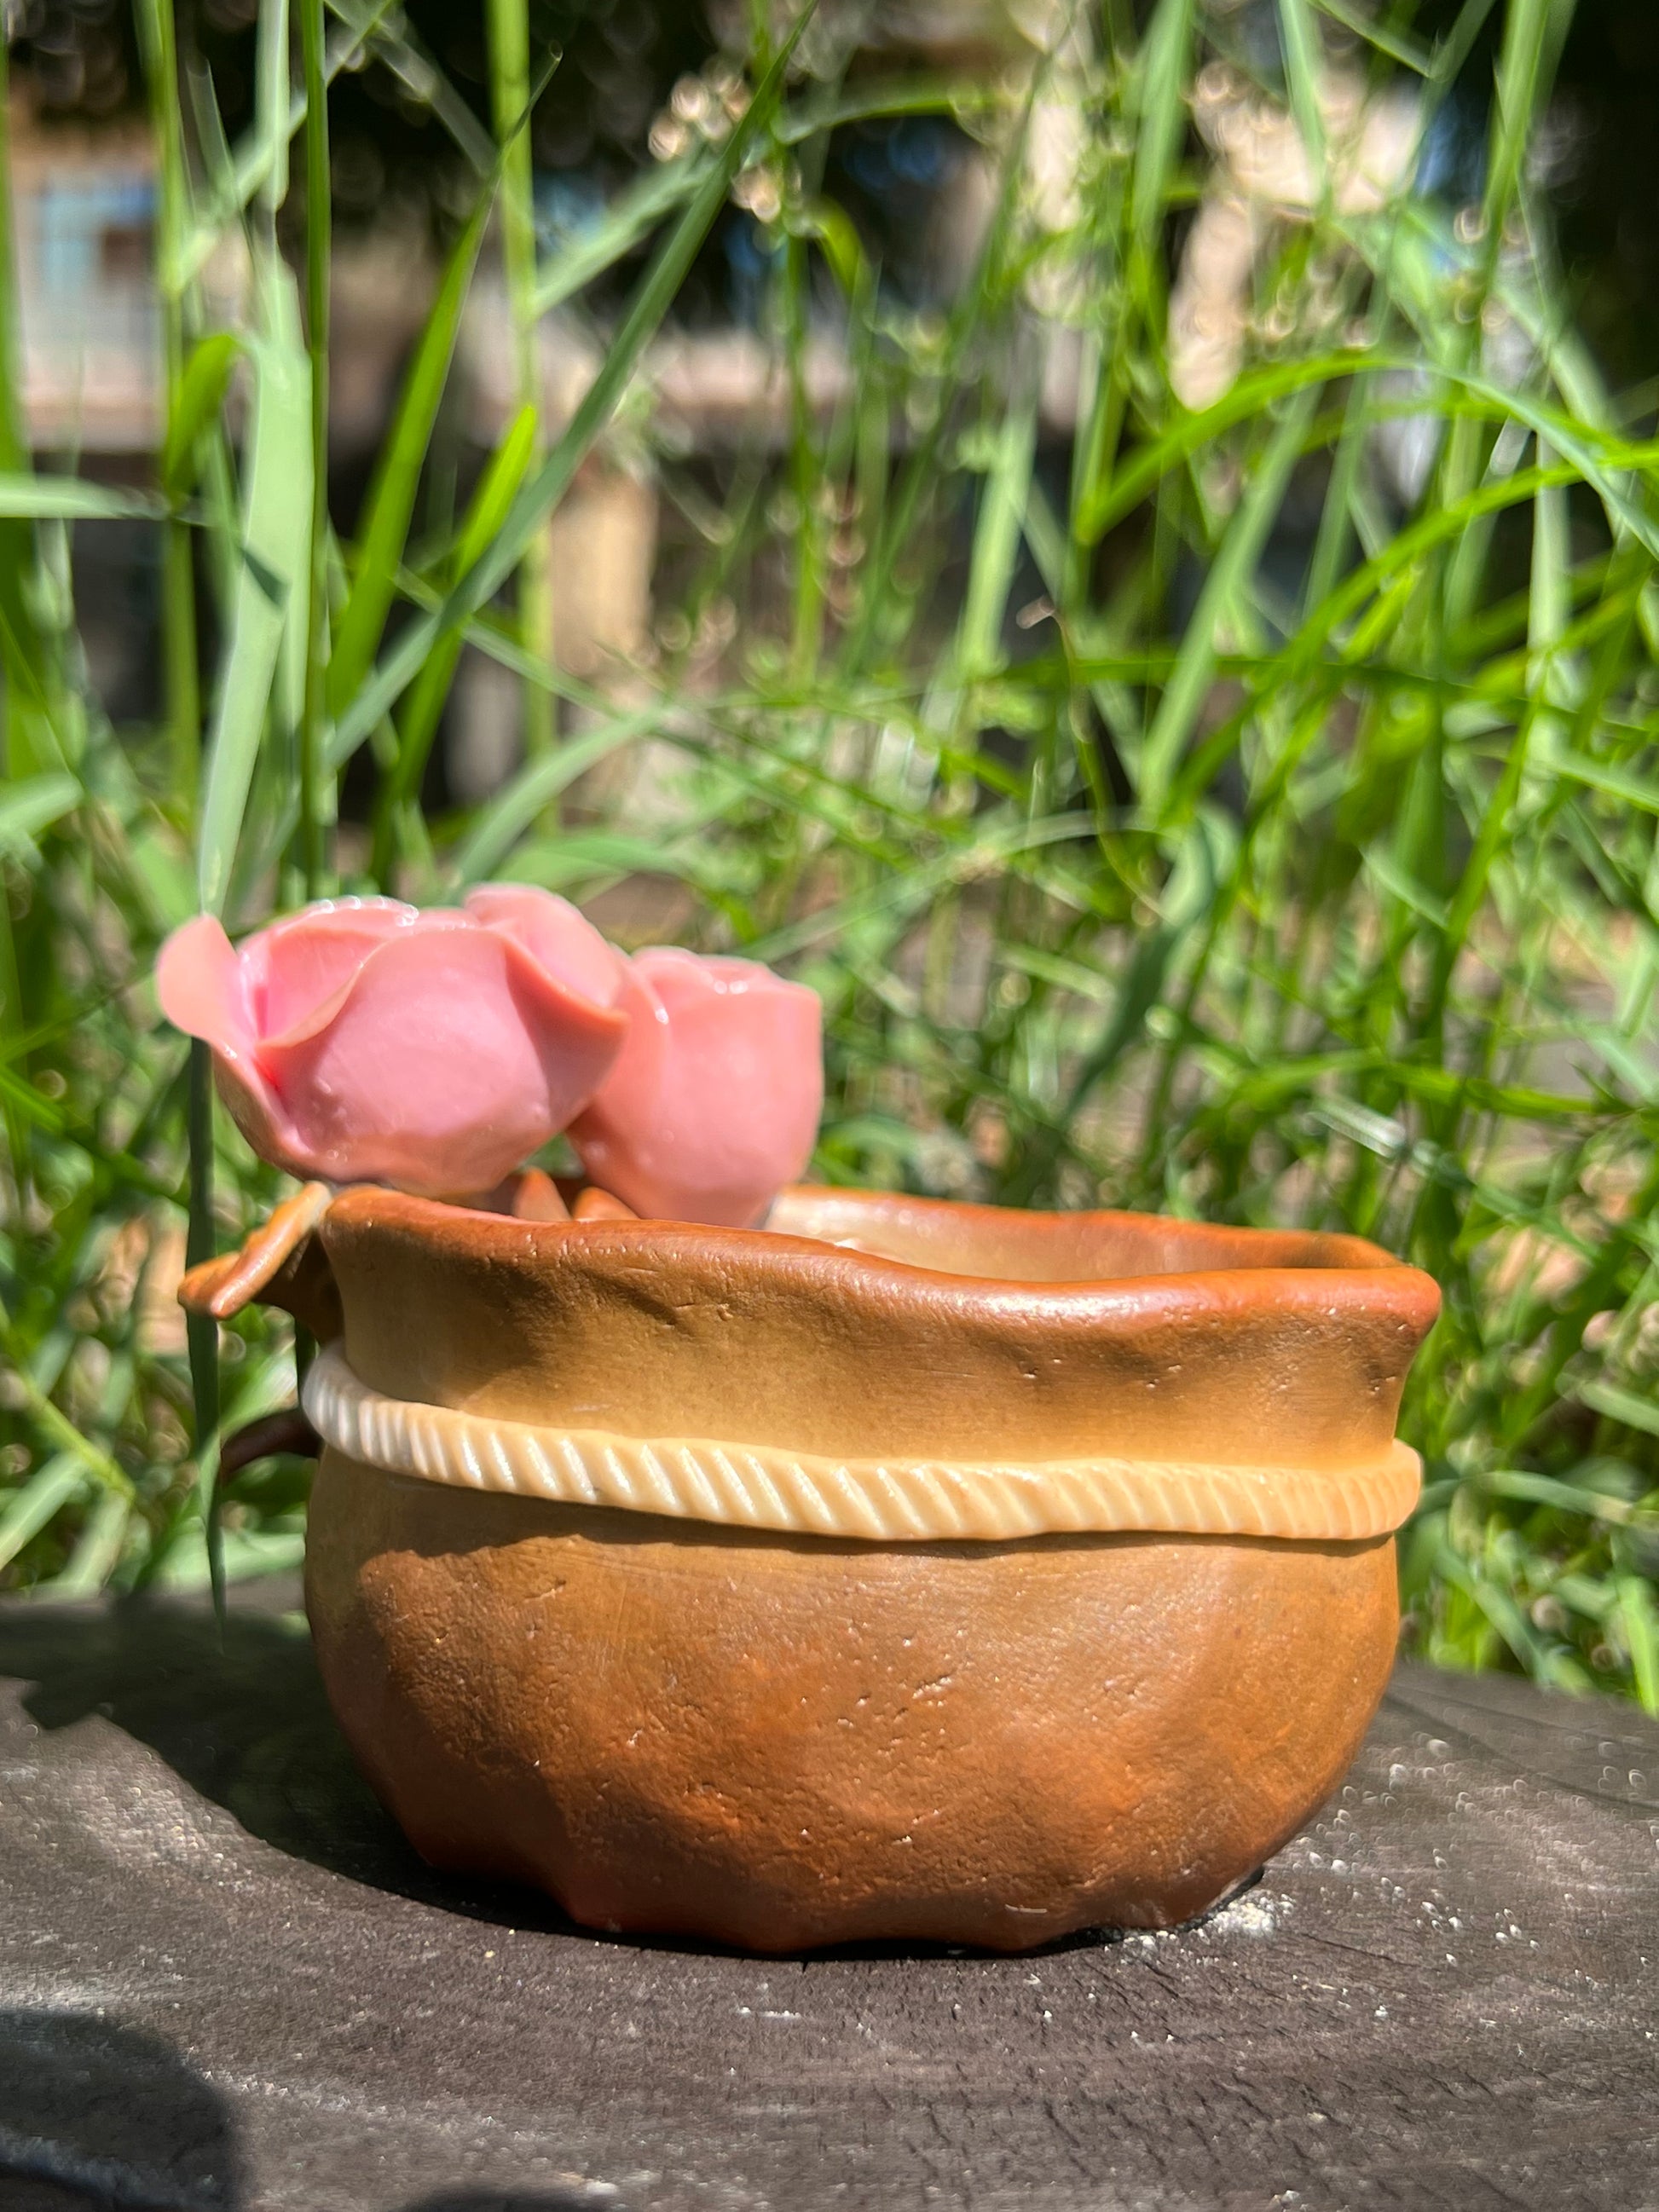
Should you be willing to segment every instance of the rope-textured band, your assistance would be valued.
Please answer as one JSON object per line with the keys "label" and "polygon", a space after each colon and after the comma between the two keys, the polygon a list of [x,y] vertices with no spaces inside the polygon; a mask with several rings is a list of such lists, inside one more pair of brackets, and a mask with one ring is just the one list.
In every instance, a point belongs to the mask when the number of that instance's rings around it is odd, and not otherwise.
{"label": "rope-textured band", "polygon": [[319,1354],[306,1380],[304,1407],[324,1442],[353,1460],[438,1484],[758,1529],[878,1541],[1001,1540],[1060,1532],[1181,1533],[1325,1540],[1371,1538],[1398,1528],[1414,1505],[1421,1480],[1418,1455],[1397,1440],[1378,1461],[1335,1470],[1127,1459],[1104,1455],[1027,1463],[833,1458],[776,1447],[677,1438],[653,1439],[531,1424],[392,1398],[367,1386],[351,1370],[337,1343]]}

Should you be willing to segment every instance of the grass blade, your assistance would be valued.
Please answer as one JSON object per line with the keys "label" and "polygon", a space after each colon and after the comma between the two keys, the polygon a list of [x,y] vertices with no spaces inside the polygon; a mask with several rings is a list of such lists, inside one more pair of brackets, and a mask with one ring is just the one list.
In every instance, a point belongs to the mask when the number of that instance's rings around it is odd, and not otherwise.
{"label": "grass blade", "polygon": [[41,1600],[59,1602],[93,1599],[106,1586],[118,1566],[132,1517],[132,1510],[127,1500],[106,1492],[94,1505],[62,1574],[38,1586],[33,1594]]}
{"label": "grass blade", "polygon": [[236,334],[221,331],[206,336],[192,349],[174,384],[160,470],[161,483],[168,499],[181,501],[194,485],[199,443],[222,407],[234,368],[244,349]]}
{"label": "grass blade", "polygon": [[493,184],[481,191],[469,221],[451,252],[437,294],[413,356],[368,498],[350,591],[337,625],[328,678],[328,712],[337,720],[354,702],[374,660],[395,594],[419,482],[451,364],[471,282],[493,203]]}
{"label": "grass blade", "polygon": [[1224,532],[1182,643],[1180,657],[1141,750],[1136,770],[1136,795],[1142,808],[1155,817],[1164,806],[1213,675],[1218,631],[1240,594],[1249,588],[1313,420],[1319,391],[1310,387],[1297,393],[1285,410]]}
{"label": "grass blade", "polygon": [[312,502],[309,377],[292,276],[278,264],[267,261],[261,272],[265,327],[249,344],[255,387],[231,623],[210,744],[198,853],[198,892],[204,910],[218,912],[228,893],[243,818],[285,635],[297,635],[302,656],[306,640],[306,594]]}
{"label": "grass blade", "polygon": [[1001,635],[1036,454],[1037,410],[1034,395],[1011,407],[1004,419],[981,496],[956,649],[957,666],[967,681],[989,674],[1003,660]]}
{"label": "grass blade", "polygon": [[79,781],[72,776],[58,774],[46,774],[24,778],[0,789],[0,853],[25,854],[36,837],[81,803],[84,793]]}
{"label": "grass blade", "polygon": [[[399,817],[416,801],[461,650],[464,634],[457,629],[441,631],[404,703],[398,724],[397,757],[383,783],[376,821],[376,876],[387,882],[393,838],[406,844]],[[529,468],[538,432],[535,410],[522,408],[483,475],[463,520],[454,554],[445,567],[447,577],[465,573],[478,559],[500,529]]]}
{"label": "grass blade", "polygon": [[478,177],[489,173],[495,150],[467,103],[450,82],[407,19],[399,10],[395,27],[386,20],[394,11],[371,0],[328,0],[331,8],[351,30],[354,47],[367,46],[392,72],[419,106],[428,106]]}
{"label": "grass blade", "polygon": [[1419,41],[1401,33],[1385,22],[1380,22],[1348,0],[1310,0],[1319,11],[1377,52],[1424,78],[1430,76],[1434,66],[1432,53]]}
{"label": "grass blade", "polygon": [[622,746],[650,733],[660,725],[661,710],[654,707],[617,720],[562,744],[556,751],[526,765],[486,806],[454,857],[456,887],[465,889],[488,878],[516,843],[532,827],[550,802],[580,775]]}
{"label": "grass blade", "polygon": [[1142,49],[1137,100],[1137,129],[1133,190],[1132,279],[1144,283],[1150,278],[1155,237],[1165,215],[1170,179],[1186,125],[1184,95],[1186,74],[1190,63],[1194,27],[1194,0],[1158,0]]}
{"label": "grass blade", "polygon": [[[486,14],[492,108],[501,167],[500,198],[502,257],[519,407],[530,414],[532,466],[539,463],[544,447],[540,430],[544,393],[538,329],[533,172],[527,125],[532,107],[528,0],[488,0]],[[544,529],[529,534],[515,580],[520,638],[528,652],[538,659],[552,659],[553,612],[548,532]],[[526,752],[534,756],[548,751],[555,734],[551,699],[541,687],[526,683],[520,692]]]}
{"label": "grass blade", "polygon": [[8,1499],[0,1516],[0,1569],[3,1569],[30,1540],[46,1526],[60,1507],[82,1492],[87,1480],[84,1468],[70,1455],[64,1452],[49,1460]]}
{"label": "grass blade", "polygon": [[1326,202],[1329,190],[1328,149],[1319,91],[1323,62],[1317,30],[1312,17],[1312,0],[1278,0],[1279,27],[1291,110],[1309,164],[1317,201]]}
{"label": "grass blade", "polygon": [[74,477],[0,473],[0,518],[70,520],[160,520],[167,514],[166,502],[151,495],[99,485]]}
{"label": "grass blade", "polygon": [[299,804],[301,875],[307,900],[315,898],[323,888],[326,826],[333,813],[333,792],[325,793],[324,726],[327,711],[326,681],[330,652],[328,469],[329,465],[329,342],[331,243],[331,189],[324,52],[324,0],[300,0],[302,65],[307,102],[306,294],[311,441],[310,469],[311,512],[307,532],[307,597],[304,621],[306,651],[299,743]]}
{"label": "grass blade", "polygon": [[[266,190],[279,155],[276,133],[262,120],[254,126],[231,163],[209,161],[211,185],[201,200],[201,210],[179,240],[171,259],[161,257],[158,272],[164,295],[178,297],[201,275],[223,235]],[[399,0],[369,0],[366,6],[350,10],[351,34],[331,46],[325,65],[325,78],[329,83],[356,61],[367,40]],[[281,161],[286,162],[288,147],[304,125],[307,105],[303,93],[289,99],[282,135]],[[211,82],[198,73],[193,83],[199,101],[211,98]],[[215,107],[211,139],[216,145],[222,140]],[[198,138],[210,136],[198,126]]]}
{"label": "grass blade", "polygon": [[667,216],[693,196],[705,174],[711,157],[702,149],[646,172],[618,195],[600,221],[574,240],[537,275],[532,310],[538,319],[562,305],[635,248]]}
{"label": "grass blade", "polygon": [[644,279],[613,339],[604,364],[537,476],[520,495],[493,548],[451,592],[441,612],[416,618],[343,716],[337,735],[337,753],[342,757],[362,741],[405,689],[442,629],[457,626],[486,604],[517,567],[526,545],[568,489],[578,466],[630,380],[646,344],[667,312],[753,141],[775,112],[790,57],[813,11],[805,9],[755,96]]}
{"label": "grass blade", "polygon": [[1617,1585],[1620,1613],[1630,1652],[1638,1699],[1645,1712],[1659,1719],[1659,1609],[1651,1584],[1636,1574],[1620,1576]]}

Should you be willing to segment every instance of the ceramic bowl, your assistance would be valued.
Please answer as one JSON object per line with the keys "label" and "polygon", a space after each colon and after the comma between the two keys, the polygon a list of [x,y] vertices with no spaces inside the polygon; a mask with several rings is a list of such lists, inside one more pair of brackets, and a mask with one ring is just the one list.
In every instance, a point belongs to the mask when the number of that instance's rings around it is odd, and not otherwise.
{"label": "ceramic bowl", "polygon": [[1122,1213],[1044,1215],[836,1191],[786,1192],[763,1231],[613,1219],[536,1224],[362,1188],[333,1200],[298,1277],[329,1345],[311,1371],[306,1405],[325,1443],[311,1507],[306,1595],[327,1692],[365,1772],[417,1848],[434,1865],[538,1884],[580,1922],[612,1930],[672,1932],[773,1953],[864,1939],[930,1940],[1020,1951],[1086,1927],[1169,1928],[1220,1900],[1292,1835],[1340,1778],[1382,1692],[1397,1635],[1393,1533],[1417,1496],[1418,1463],[1393,1433],[1407,1369],[1437,1308],[1433,1283],[1358,1239],[1218,1229]]}

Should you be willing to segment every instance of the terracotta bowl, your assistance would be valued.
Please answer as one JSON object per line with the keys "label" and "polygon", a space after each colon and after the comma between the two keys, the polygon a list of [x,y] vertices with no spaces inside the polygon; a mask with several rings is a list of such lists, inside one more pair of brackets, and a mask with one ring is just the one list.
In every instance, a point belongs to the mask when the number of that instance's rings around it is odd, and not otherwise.
{"label": "terracotta bowl", "polygon": [[[286,1224],[217,1268],[223,1311],[259,1285],[331,1339],[308,1379],[306,1406],[325,1442],[311,1508],[306,1594],[331,1703],[372,1784],[433,1864],[537,1883],[589,1925],[685,1934],[770,1952],[861,1939],[930,1939],[1019,1951],[1089,1926],[1169,1927],[1222,1899],[1291,1835],[1343,1774],[1385,1685],[1397,1630],[1392,1533],[1416,1498],[1418,1463],[1393,1435],[1406,1370],[1437,1308],[1433,1284],[1358,1240],[1212,1229],[1128,1214],[1043,1215],[805,1188],[785,1194],[763,1232],[614,1219],[531,1222],[365,1189],[301,1194]],[[316,1228],[273,1283],[274,1256]]]}

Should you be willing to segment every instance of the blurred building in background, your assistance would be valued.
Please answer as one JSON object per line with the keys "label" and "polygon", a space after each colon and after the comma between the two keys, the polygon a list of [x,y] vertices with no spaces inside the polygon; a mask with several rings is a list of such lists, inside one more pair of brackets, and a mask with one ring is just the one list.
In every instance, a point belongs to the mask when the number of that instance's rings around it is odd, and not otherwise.
{"label": "blurred building in background", "polygon": [[[156,181],[129,12],[120,0],[25,0],[14,13],[13,150],[22,416],[35,449],[121,478],[145,475],[165,428],[154,241]],[[789,434],[792,397],[761,327],[775,260],[764,204],[728,208],[641,380],[647,401],[586,465],[550,526],[558,659],[569,673],[601,684],[647,641],[659,529],[651,443],[720,467],[738,451],[777,450]],[[436,288],[443,241],[474,186],[454,143],[467,137],[410,67],[410,54],[459,93],[486,155],[483,9],[409,6],[393,18],[404,43],[398,66],[337,79],[331,117],[337,204],[331,356],[331,504],[341,532],[349,534],[408,361]],[[629,180],[726,126],[749,28],[746,6],[715,0],[706,15],[641,0],[600,0],[598,5],[549,8],[543,28],[564,55],[533,126],[544,253],[579,240]],[[866,232],[886,284],[913,307],[945,307],[971,267],[990,211],[994,173],[985,153],[942,114],[854,124],[836,137],[832,186]],[[879,11],[854,0],[827,0],[811,32],[820,72],[917,67],[984,77],[1031,51],[1006,0],[902,0]],[[138,525],[82,534],[76,548],[94,678],[118,720],[153,710],[154,534]],[[504,279],[488,252],[470,297],[449,405],[454,472],[463,489],[520,404]],[[474,800],[509,771],[516,757],[520,686],[480,655],[468,654],[456,686],[439,763],[455,798]],[[544,421],[550,437],[568,419],[602,358],[604,326],[641,264],[644,245],[575,305],[548,314],[538,332]],[[206,0],[179,9],[181,53],[207,70],[231,141],[250,124],[252,0]],[[806,399],[821,414],[846,395],[851,372],[832,317],[806,348]],[[246,271],[227,252],[205,274],[222,306],[232,304]]]}
{"label": "blurred building in background", "polygon": [[147,454],[154,450],[161,431],[161,326],[154,278],[155,167],[147,131],[131,120],[41,130],[26,100],[14,105],[11,131],[11,174],[21,414],[35,448],[117,455]]}

